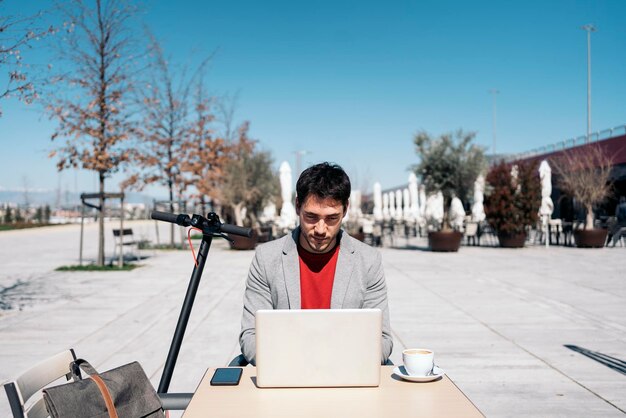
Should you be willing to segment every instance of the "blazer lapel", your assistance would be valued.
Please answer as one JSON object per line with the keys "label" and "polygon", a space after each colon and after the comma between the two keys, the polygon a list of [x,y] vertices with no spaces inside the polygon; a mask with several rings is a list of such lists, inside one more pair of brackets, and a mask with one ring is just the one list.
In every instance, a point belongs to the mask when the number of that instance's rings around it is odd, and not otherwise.
{"label": "blazer lapel", "polygon": [[292,239],[287,239],[283,248],[282,262],[283,266],[283,272],[288,300],[288,309],[301,309],[301,299],[300,278],[299,259],[297,249],[297,241],[299,237],[300,229],[298,226],[292,233]]}
{"label": "blazer lapel", "polygon": [[339,253],[336,268],[331,299],[331,309],[339,309],[343,307],[343,304],[351,277],[354,264],[354,250],[348,237],[342,240],[344,233],[342,229],[338,238],[340,243]]}

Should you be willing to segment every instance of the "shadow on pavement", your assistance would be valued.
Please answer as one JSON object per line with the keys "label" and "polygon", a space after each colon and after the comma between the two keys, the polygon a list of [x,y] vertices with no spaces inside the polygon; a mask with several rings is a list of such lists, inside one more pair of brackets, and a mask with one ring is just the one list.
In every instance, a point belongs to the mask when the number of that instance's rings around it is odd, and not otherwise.
{"label": "shadow on pavement", "polygon": [[602,353],[593,351],[574,345],[570,345],[566,344],[565,347],[573,351],[577,352],[610,368],[622,374],[626,375],[626,362],[622,360],[607,355]]}

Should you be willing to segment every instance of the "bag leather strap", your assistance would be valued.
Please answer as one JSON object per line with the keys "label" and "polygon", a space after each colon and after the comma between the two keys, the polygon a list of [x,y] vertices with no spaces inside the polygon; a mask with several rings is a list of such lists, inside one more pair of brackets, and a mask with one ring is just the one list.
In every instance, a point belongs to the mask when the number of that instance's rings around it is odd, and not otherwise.
{"label": "bag leather strap", "polygon": [[74,381],[81,380],[80,369],[82,368],[96,384],[104,400],[110,418],[119,418],[111,395],[105,383],[90,363],[83,359],[77,359],[72,363],[70,368],[74,379]]}
{"label": "bag leather strap", "polygon": [[112,398],[108,389],[106,385],[99,375],[95,374],[89,376],[97,385],[104,399],[108,413],[110,418],[118,418],[117,412]]}

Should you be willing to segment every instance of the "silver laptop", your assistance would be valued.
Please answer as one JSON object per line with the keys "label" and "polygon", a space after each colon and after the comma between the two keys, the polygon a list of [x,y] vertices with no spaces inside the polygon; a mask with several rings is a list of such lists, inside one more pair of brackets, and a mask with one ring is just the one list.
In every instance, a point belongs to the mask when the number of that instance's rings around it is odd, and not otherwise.
{"label": "silver laptop", "polygon": [[380,371],[382,344],[382,312],[378,309],[321,309],[317,310],[259,310],[256,314],[256,349],[257,387],[327,387],[350,386],[378,386],[380,382]]}

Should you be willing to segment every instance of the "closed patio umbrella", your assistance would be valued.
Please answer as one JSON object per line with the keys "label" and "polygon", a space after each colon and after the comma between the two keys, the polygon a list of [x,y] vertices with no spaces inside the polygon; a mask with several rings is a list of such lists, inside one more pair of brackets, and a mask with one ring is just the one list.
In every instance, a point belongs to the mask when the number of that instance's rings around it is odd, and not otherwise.
{"label": "closed patio umbrella", "polygon": [[474,202],[472,206],[472,220],[475,222],[482,222],[486,217],[483,204],[484,200],[484,193],[485,179],[483,175],[479,175],[474,184]]}
{"label": "closed patio umbrella", "polygon": [[383,203],[382,198],[381,185],[379,182],[375,182],[373,186],[373,192],[374,206],[373,213],[375,221],[381,221],[383,218]]}

